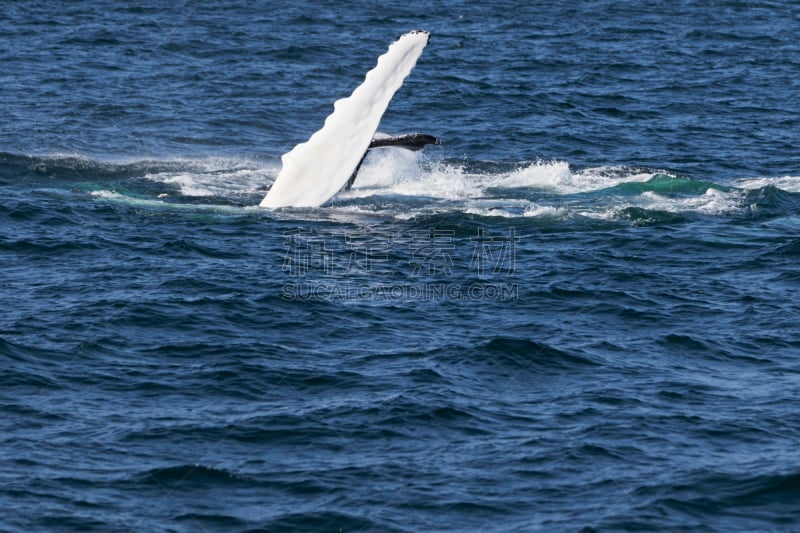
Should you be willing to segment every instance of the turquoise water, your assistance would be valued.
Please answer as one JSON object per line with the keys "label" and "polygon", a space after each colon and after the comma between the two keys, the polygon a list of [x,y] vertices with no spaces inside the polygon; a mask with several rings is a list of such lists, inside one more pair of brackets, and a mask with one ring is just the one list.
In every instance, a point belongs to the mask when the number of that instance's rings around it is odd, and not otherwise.
{"label": "turquoise water", "polygon": [[[0,531],[310,531],[797,530],[800,525],[799,382],[800,180],[798,7],[783,3],[728,2],[529,4],[412,1],[390,6],[371,3],[151,3],[138,7],[108,2],[14,3],[0,13],[0,297]],[[320,209],[267,210],[256,207],[280,170],[280,156],[319,128],[336,100],[350,93],[393,39],[416,27],[433,33],[426,51],[385,115],[381,132],[429,132],[444,141],[417,154],[389,149],[368,156],[354,188]]]}

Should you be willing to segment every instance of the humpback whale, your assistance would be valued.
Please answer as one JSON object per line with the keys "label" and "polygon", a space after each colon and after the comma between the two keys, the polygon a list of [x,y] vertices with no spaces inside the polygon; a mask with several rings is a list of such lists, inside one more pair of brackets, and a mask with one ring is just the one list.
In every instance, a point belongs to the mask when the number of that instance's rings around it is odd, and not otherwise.
{"label": "humpback whale", "polygon": [[418,151],[428,144],[440,144],[436,137],[418,133],[393,137],[376,136],[377,127],[392,98],[410,73],[428,42],[429,32],[417,30],[405,34],[389,46],[388,51],[379,57],[376,66],[366,74],[364,82],[355,89],[349,97],[337,100],[334,104],[334,110],[325,120],[323,127],[312,135],[306,142],[299,144],[282,156],[282,169],[260,206],[269,208],[288,207],[317,207],[328,201],[340,191],[351,187],[369,149],[394,146]]}

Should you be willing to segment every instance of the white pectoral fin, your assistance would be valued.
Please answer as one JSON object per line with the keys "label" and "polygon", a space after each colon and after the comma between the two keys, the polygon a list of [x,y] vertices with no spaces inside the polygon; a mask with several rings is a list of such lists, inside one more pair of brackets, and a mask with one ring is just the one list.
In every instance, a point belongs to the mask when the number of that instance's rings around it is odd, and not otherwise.
{"label": "white pectoral fin", "polygon": [[272,187],[261,203],[261,207],[317,207],[331,199],[348,181],[369,147],[380,121],[392,98],[410,73],[428,42],[429,32],[413,31],[402,36],[390,46],[387,52],[378,58],[377,66],[366,74],[364,82],[348,97],[335,102],[333,113],[327,117],[322,128],[311,136],[309,140],[296,146],[282,158],[283,166]]}

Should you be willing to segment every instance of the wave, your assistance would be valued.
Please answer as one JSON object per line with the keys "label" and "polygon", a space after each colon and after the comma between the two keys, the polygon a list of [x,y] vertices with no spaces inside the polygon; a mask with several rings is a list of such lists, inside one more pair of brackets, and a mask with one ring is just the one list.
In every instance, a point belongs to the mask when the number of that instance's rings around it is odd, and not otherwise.
{"label": "wave", "polygon": [[402,531],[384,523],[376,523],[369,519],[334,511],[309,511],[284,513],[265,520],[247,520],[224,514],[212,514],[190,513],[181,514],[175,517],[176,522],[187,522],[192,526],[225,531],[268,531],[272,532],[319,531]]}
{"label": "wave", "polygon": [[782,176],[772,178],[766,177],[762,177],[746,179],[739,179],[734,182],[734,186],[745,189],[763,189],[767,187],[774,187],[785,192],[796,193],[800,193],[800,176]]}
{"label": "wave", "polygon": [[508,337],[497,337],[476,347],[475,353],[484,362],[500,366],[511,372],[528,371],[550,371],[573,370],[583,368],[595,367],[600,364],[582,355],[567,352],[543,343],[531,340]]}
{"label": "wave", "polygon": [[31,156],[0,154],[0,184],[44,191],[65,190],[75,194],[87,194],[96,200],[127,204],[140,208],[174,211],[208,210],[233,215],[260,213],[267,217],[348,220],[370,217],[400,220],[449,213],[471,216],[558,221],[582,219],[639,224],[675,223],[695,216],[793,216],[800,204],[800,177],[789,176],[752,178],[723,183],[700,180],[658,169],[606,166],[574,170],[566,161],[491,162],[431,158],[428,154],[389,149],[369,155],[352,190],[338,194],[326,208],[314,209],[257,210],[257,206],[280,169],[274,162],[243,158],[215,158],[102,162],[75,155]]}
{"label": "wave", "polygon": [[800,239],[793,239],[788,242],[779,246],[763,255],[767,256],[778,256],[794,258],[795,257],[800,257]]}
{"label": "wave", "polygon": [[399,531],[386,524],[379,524],[365,518],[339,512],[327,511],[316,511],[318,512],[288,513],[275,518],[263,526],[265,531],[368,531],[377,530],[390,532]]}
{"label": "wave", "polygon": [[689,516],[702,522],[712,516],[717,524],[727,522],[731,526],[763,530],[765,522],[781,528],[796,526],[799,522],[793,510],[800,492],[800,475],[796,473],[782,473],[745,476],[737,474],[702,472],[693,476],[683,484],[676,484],[641,487],[634,491],[633,496],[651,499],[643,508],[660,516]]}
{"label": "wave", "polygon": [[226,470],[209,467],[198,464],[186,464],[176,466],[156,468],[143,473],[137,477],[139,481],[149,484],[155,484],[164,488],[188,490],[200,486],[213,486],[218,487],[222,486],[233,487],[241,485],[249,486],[255,482],[244,477]]}

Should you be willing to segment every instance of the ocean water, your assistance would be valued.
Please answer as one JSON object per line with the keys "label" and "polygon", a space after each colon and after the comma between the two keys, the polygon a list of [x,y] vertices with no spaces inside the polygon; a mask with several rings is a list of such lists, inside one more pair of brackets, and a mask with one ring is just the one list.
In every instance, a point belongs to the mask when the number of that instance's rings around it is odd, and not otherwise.
{"label": "ocean water", "polygon": [[[434,2],[410,1],[389,5],[372,2],[8,2],[0,15],[0,531],[797,531],[800,527],[800,266],[800,8],[795,2],[741,1]],[[426,132],[444,141],[417,154],[388,148],[369,155],[354,187],[322,208],[267,210],[257,206],[280,169],[280,156],[309,137],[398,35],[417,28],[432,32],[429,46],[385,114],[380,132]]]}

